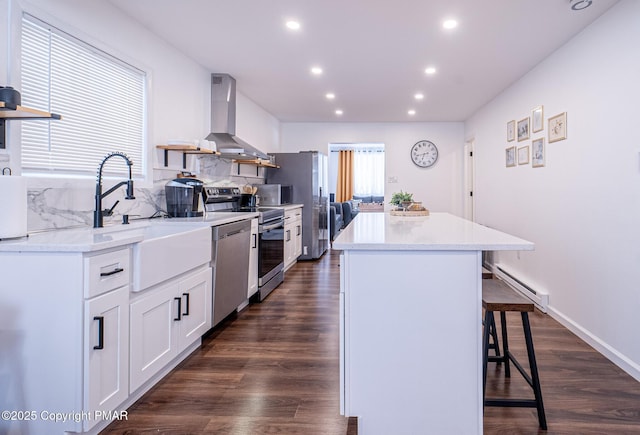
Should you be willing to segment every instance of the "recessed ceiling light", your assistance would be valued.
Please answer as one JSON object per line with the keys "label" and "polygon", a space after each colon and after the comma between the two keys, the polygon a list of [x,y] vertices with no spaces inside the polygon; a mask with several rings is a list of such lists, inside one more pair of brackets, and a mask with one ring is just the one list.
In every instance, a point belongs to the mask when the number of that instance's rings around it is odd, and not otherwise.
{"label": "recessed ceiling light", "polygon": [[443,28],[448,29],[453,29],[457,27],[458,26],[458,22],[456,20],[452,19],[448,19],[443,22]]}
{"label": "recessed ceiling light", "polygon": [[429,67],[425,69],[425,73],[429,75],[432,75],[436,73],[436,68],[434,67]]}
{"label": "recessed ceiling light", "polygon": [[335,99],[335,94],[333,93],[328,93],[324,96],[328,99],[331,100]]}
{"label": "recessed ceiling light", "polygon": [[408,115],[413,116],[416,114],[416,111],[412,109],[411,109],[407,111]]}
{"label": "recessed ceiling light", "polygon": [[414,96],[414,97],[416,100],[420,100],[424,99],[424,94],[420,93],[416,93]]}
{"label": "recessed ceiling light", "polygon": [[318,67],[312,67],[311,69],[311,73],[315,75],[321,75],[323,72],[322,68]]}
{"label": "recessed ceiling light", "polygon": [[341,109],[337,109],[336,111],[335,109],[335,114],[339,116],[340,116],[344,113],[343,112]]}
{"label": "recessed ceiling light", "polygon": [[294,20],[290,20],[286,22],[286,27],[291,30],[299,30],[300,28],[301,27],[299,22]]}

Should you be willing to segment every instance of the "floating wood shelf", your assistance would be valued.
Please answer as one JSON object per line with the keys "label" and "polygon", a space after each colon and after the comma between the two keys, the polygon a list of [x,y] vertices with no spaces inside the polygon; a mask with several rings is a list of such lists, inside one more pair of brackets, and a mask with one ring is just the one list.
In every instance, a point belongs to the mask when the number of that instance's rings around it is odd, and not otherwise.
{"label": "floating wood shelf", "polygon": [[156,148],[164,150],[164,166],[168,168],[168,155],[169,151],[175,151],[183,153],[183,169],[186,169],[186,156],[190,154],[211,155],[220,155],[220,153],[212,150],[202,149],[193,145],[188,145],[157,145]]}
{"label": "floating wood shelf", "polygon": [[256,159],[234,159],[233,162],[238,164],[237,175],[240,175],[240,165],[251,165],[256,166],[256,177],[260,174],[258,173],[260,167],[275,168],[281,168],[277,165],[272,163],[268,160],[263,160],[258,158]]}
{"label": "floating wood shelf", "polygon": [[4,102],[0,102],[0,149],[6,149],[6,131],[5,122],[11,120],[48,120],[55,119],[57,120],[62,119],[61,115],[47,112],[18,105],[11,105]]}

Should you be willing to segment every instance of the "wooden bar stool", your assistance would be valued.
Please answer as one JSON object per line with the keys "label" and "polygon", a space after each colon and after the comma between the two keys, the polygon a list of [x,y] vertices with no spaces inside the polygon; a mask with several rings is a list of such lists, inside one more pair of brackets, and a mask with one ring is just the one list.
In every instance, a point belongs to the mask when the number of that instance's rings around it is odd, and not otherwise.
{"label": "wooden bar stool", "polygon": [[[530,407],[537,408],[538,417],[540,428],[546,430],[547,426],[534,349],[529,321],[528,312],[534,312],[534,304],[518,294],[501,281],[494,279],[484,279],[482,283],[482,303],[485,310],[483,338],[483,397],[485,406],[520,407]],[[505,366],[505,376],[510,378],[510,362],[516,367],[533,390],[535,399],[508,399],[486,398],[487,365],[489,361],[504,362]],[[509,350],[506,317],[506,312],[521,312],[522,321],[531,375],[527,373]],[[492,346],[489,337],[493,335],[494,343],[497,344],[494,312],[500,312],[502,336],[502,355],[489,356],[489,350]]]}

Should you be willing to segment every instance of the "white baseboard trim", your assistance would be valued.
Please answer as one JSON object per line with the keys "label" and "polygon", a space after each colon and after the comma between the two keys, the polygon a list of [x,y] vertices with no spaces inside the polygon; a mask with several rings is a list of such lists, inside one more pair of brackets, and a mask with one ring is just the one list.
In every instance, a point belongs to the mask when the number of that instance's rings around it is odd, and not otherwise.
{"label": "white baseboard trim", "polygon": [[624,355],[578,324],[551,305],[548,305],[548,314],[565,327],[616,365],[638,381],[640,381],[640,365],[634,362]]}

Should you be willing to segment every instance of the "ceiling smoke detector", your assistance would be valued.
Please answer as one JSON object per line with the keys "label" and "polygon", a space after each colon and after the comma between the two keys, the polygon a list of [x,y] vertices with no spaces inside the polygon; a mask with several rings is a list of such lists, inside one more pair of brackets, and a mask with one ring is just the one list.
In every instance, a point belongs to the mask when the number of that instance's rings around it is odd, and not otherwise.
{"label": "ceiling smoke detector", "polygon": [[571,8],[571,9],[576,11],[580,10],[585,9],[591,5],[592,4],[592,0],[570,0]]}

